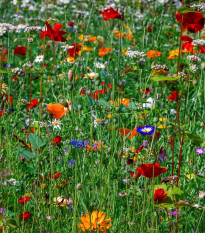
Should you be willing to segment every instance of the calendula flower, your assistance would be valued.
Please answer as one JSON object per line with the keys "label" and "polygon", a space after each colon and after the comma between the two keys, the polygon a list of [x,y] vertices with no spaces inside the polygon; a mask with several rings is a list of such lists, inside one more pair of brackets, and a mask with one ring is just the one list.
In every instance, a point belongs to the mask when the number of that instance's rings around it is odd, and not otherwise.
{"label": "calendula flower", "polygon": [[160,52],[157,50],[152,50],[148,51],[146,55],[148,59],[149,58],[160,57],[161,56],[161,52]]}
{"label": "calendula flower", "polygon": [[106,215],[104,212],[100,211],[93,211],[91,215],[87,213],[85,213],[85,216],[80,217],[81,224],[78,225],[78,229],[79,227],[82,231],[91,230],[98,230],[98,232],[103,232],[106,230],[104,229],[109,229],[112,225],[108,223],[111,222],[111,219],[105,219]]}

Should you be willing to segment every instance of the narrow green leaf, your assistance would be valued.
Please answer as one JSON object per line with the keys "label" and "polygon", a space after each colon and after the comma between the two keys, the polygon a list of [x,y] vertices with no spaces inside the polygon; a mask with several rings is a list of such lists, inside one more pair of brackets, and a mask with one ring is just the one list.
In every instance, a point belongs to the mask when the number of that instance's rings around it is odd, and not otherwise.
{"label": "narrow green leaf", "polygon": [[172,76],[170,76],[168,77],[163,75],[157,74],[152,77],[151,78],[152,81],[171,81],[176,80],[180,78],[182,77],[178,75],[178,77],[176,74]]}

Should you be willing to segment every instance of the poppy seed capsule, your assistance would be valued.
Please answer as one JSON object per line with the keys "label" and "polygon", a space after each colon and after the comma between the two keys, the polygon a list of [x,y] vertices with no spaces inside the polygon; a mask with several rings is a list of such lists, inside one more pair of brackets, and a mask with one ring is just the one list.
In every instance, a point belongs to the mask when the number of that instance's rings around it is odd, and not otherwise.
{"label": "poppy seed capsule", "polygon": [[83,90],[83,88],[82,86],[79,90],[79,93],[80,95]]}
{"label": "poppy seed capsule", "polygon": [[73,87],[73,85],[74,84],[70,83],[68,85],[68,91],[72,91]]}
{"label": "poppy seed capsule", "polygon": [[73,72],[74,71],[70,70],[68,72],[68,80],[71,82],[73,79]]}

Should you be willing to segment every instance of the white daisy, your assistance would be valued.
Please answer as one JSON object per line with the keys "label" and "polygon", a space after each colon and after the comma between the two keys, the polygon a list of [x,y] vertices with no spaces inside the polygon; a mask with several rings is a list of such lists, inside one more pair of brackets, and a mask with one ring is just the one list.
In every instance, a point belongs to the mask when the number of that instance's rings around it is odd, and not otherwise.
{"label": "white daisy", "polygon": [[37,56],[34,61],[34,63],[38,63],[43,62],[44,56],[42,55],[38,56]]}
{"label": "white daisy", "polygon": [[62,123],[58,120],[54,119],[51,123],[51,121],[48,122],[52,125],[50,126],[53,126],[53,129],[60,129],[61,130],[60,124],[61,126]]}
{"label": "white daisy", "polygon": [[95,65],[96,68],[104,69],[105,67],[105,65],[98,62],[93,64]]}

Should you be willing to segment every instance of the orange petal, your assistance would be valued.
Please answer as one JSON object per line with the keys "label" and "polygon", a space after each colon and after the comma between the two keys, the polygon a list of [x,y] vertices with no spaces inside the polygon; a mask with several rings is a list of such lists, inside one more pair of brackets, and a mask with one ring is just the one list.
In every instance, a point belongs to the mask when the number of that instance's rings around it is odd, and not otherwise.
{"label": "orange petal", "polygon": [[124,129],[119,129],[120,134],[124,137],[128,135],[129,134],[131,130],[126,128]]}

